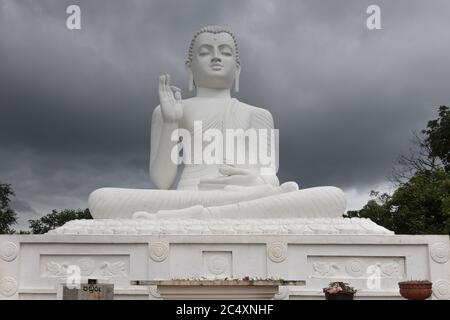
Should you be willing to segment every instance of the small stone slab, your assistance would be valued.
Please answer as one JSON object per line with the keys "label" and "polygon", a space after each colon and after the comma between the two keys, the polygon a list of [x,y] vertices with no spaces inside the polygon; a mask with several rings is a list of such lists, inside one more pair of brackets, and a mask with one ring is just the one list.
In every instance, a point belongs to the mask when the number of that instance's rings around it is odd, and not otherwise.
{"label": "small stone slab", "polygon": [[70,288],[63,284],[63,300],[113,300],[114,294],[114,284],[81,284],[79,288]]}

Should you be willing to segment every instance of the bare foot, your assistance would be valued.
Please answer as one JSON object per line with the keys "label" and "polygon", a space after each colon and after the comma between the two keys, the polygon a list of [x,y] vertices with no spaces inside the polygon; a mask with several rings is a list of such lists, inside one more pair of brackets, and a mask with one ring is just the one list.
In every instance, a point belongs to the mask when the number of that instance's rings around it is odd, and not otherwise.
{"label": "bare foot", "polygon": [[152,214],[144,211],[137,211],[132,215],[132,219],[143,219],[152,220],[156,219],[156,214]]}
{"label": "bare foot", "polygon": [[186,218],[203,219],[208,217],[208,211],[201,205],[198,205],[190,207],[176,210],[161,210],[156,214],[156,218],[159,219],[182,219]]}

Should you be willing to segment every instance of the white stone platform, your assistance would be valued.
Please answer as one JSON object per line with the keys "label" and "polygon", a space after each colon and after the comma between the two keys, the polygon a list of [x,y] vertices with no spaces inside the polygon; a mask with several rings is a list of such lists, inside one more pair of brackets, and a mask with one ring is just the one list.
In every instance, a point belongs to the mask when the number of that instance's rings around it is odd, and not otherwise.
{"label": "white stone platform", "polygon": [[[131,280],[145,279],[149,280],[200,277],[214,278],[218,277],[241,278],[246,276],[264,278],[278,278],[307,281],[305,287],[282,287],[277,299],[324,299],[322,289],[331,281],[346,281],[359,290],[355,298],[380,299],[400,299],[397,282],[407,279],[427,279],[433,282],[433,299],[450,299],[450,262],[449,237],[444,235],[415,236],[403,235],[351,235],[239,234],[221,235],[217,234],[151,235],[131,235],[125,234],[103,235],[49,235],[0,235],[0,299],[56,299],[61,297],[61,283],[65,282],[72,264],[79,266],[83,280],[96,277],[100,282],[115,283],[115,299],[156,299],[160,297],[156,289],[130,285]],[[377,270],[380,281],[378,288],[368,288],[367,277],[375,275]]]}

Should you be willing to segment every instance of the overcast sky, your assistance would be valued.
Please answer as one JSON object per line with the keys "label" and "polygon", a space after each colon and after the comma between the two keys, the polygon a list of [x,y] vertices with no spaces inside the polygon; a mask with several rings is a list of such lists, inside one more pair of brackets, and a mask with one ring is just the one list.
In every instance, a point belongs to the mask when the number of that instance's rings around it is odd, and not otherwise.
{"label": "overcast sky", "polygon": [[[367,200],[370,189],[388,189],[387,177],[398,155],[408,150],[412,131],[423,129],[429,119],[437,118],[437,106],[450,103],[450,0],[345,1],[326,0],[221,0],[132,0],[0,0],[0,183],[11,183],[16,193],[13,204],[20,215],[20,227],[27,228],[26,220],[49,213],[51,209],[86,208],[89,192],[104,186],[152,188],[148,175],[151,113],[158,103],[157,80],[159,73],[171,73],[174,84],[182,88],[183,96],[189,98],[184,62],[192,34],[204,25],[217,24],[233,30],[239,43],[242,67],[241,92],[235,95],[241,101],[270,110],[280,131],[280,181],[295,180],[303,187],[334,185],[345,189],[351,209],[360,208]],[[368,30],[366,9],[371,3],[381,6],[382,30]],[[66,7],[75,3],[81,7],[81,30],[67,30]]]}

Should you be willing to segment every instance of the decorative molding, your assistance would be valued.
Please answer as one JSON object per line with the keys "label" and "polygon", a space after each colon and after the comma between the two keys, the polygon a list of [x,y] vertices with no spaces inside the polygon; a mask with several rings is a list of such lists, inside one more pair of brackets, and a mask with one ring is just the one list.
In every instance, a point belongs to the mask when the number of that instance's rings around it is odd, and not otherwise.
{"label": "decorative molding", "polygon": [[334,256],[313,256],[309,258],[309,265],[312,270],[310,276],[316,278],[327,278],[331,277],[336,278],[366,278],[368,274],[375,272],[381,277],[387,279],[402,279],[404,272],[404,267],[401,260],[393,260],[388,257],[356,257]]}
{"label": "decorative molding", "polygon": [[87,230],[93,235],[114,234],[165,235],[172,235],[185,234],[189,235],[246,234],[328,234],[333,235],[337,234],[354,235],[370,234],[377,235],[393,235],[393,232],[386,229],[365,218],[308,218],[278,219],[277,218],[263,219],[208,219],[203,221],[190,218],[177,220],[173,219],[168,220],[160,219],[153,220],[143,219],[133,219],[73,220],[60,227],[50,231],[49,234],[71,235],[80,234],[86,234]]}
{"label": "decorative molding", "polygon": [[125,277],[126,275],[126,267],[125,263],[121,261],[113,262],[109,262],[105,261],[100,268],[102,271],[102,275],[108,277],[115,277],[113,278],[120,277]]}
{"label": "decorative molding", "polygon": [[169,246],[167,243],[163,242],[155,242],[149,244],[149,251],[151,259],[156,262],[161,262],[165,260],[168,257],[169,253]]}
{"label": "decorative molding", "polygon": [[359,259],[351,259],[346,263],[345,268],[347,274],[353,277],[359,277],[364,274],[365,274],[366,269],[363,266],[363,264],[361,260]]}
{"label": "decorative molding", "polygon": [[95,261],[89,258],[83,258],[78,260],[77,265],[79,266],[81,273],[82,276],[87,276],[91,275],[94,271],[96,267],[96,265]]}
{"label": "decorative molding", "polygon": [[447,262],[450,258],[450,250],[449,246],[442,242],[437,242],[430,246],[430,255],[433,260],[438,263],[442,264]]}
{"label": "decorative molding", "polygon": [[45,264],[45,275],[50,276],[59,277],[63,277],[68,275],[67,270],[69,265],[68,264],[64,262],[62,263],[58,263],[54,261],[51,261]]}
{"label": "decorative molding", "polygon": [[314,271],[318,276],[323,277],[327,277],[335,275],[336,273],[340,268],[337,263],[333,262],[331,263],[316,261],[318,262],[314,262],[312,266]]}
{"label": "decorative molding", "polygon": [[434,282],[432,287],[433,289],[433,294],[437,299],[444,300],[450,300],[450,281],[442,279],[441,279]]}
{"label": "decorative molding", "polygon": [[16,244],[12,242],[6,241],[0,245],[0,258],[6,262],[10,262],[16,259],[18,252],[18,248]]}
{"label": "decorative molding", "polygon": [[380,265],[381,271],[386,277],[393,278],[391,277],[401,278],[402,276],[402,274],[400,272],[400,265],[396,262],[391,262],[393,263],[383,264]]}
{"label": "decorative molding", "polygon": [[213,277],[214,278],[220,277],[221,278],[227,277],[230,278],[234,275],[232,274],[233,264],[233,251],[206,251],[202,250],[203,270],[203,276],[209,278]]}
{"label": "decorative molding", "polygon": [[18,284],[16,280],[12,277],[8,276],[7,277],[3,277],[0,281],[0,294],[6,297],[8,297],[12,296],[16,293],[18,288]]}
{"label": "decorative molding", "polygon": [[161,299],[161,296],[157,288],[157,286],[150,286],[149,288],[149,292],[151,296],[157,299]]}
{"label": "decorative molding", "polygon": [[208,269],[212,274],[217,275],[222,275],[226,273],[229,262],[226,258],[226,257],[218,255],[212,255],[208,260]]}
{"label": "decorative molding", "polygon": [[287,244],[282,242],[272,242],[274,243],[267,244],[267,253],[270,260],[276,263],[279,263],[283,261],[287,258]]}
{"label": "decorative molding", "polygon": [[50,277],[65,277],[69,276],[68,269],[70,265],[77,265],[80,269],[81,276],[86,277],[91,276],[98,276],[111,277],[113,278],[118,277],[122,277],[126,276],[126,263],[122,261],[117,261],[113,262],[109,261],[104,261],[98,264],[94,259],[88,258],[83,258],[74,263],[70,263],[66,261],[62,262],[50,261],[45,264],[44,272],[43,276]]}
{"label": "decorative molding", "polygon": [[289,288],[286,286],[280,286],[279,289],[279,291],[274,297],[275,300],[284,300],[288,298],[289,294]]}

